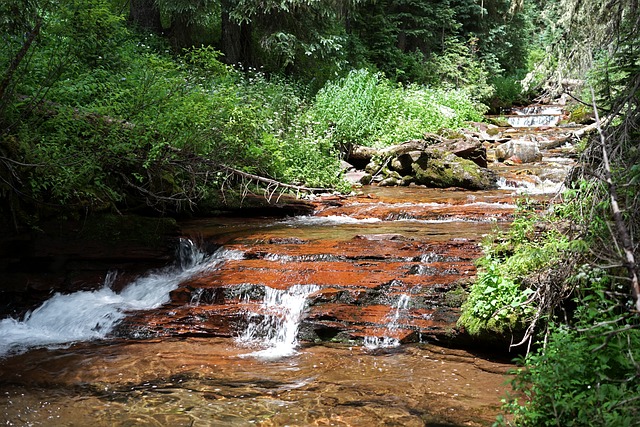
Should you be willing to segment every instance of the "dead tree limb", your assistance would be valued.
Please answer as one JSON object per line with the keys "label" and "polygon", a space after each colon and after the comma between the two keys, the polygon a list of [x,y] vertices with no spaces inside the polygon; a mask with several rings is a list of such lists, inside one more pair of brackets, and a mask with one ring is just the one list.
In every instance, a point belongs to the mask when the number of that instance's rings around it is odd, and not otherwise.
{"label": "dead tree limb", "polygon": [[[632,240],[619,207],[618,202],[617,188],[613,182],[607,147],[607,141],[601,126],[597,107],[594,100],[593,106],[597,129],[599,134],[603,159],[604,176],[608,189],[610,198],[612,213],[616,229],[617,236],[621,243],[625,258],[624,264],[631,282],[631,290],[635,303],[636,310],[640,313],[640,285],[637,272]],[[596,99],[593,89],[591,87],[592,99]]]}
{"label": "dead tree limb", "polygon": [[209,166],[215,169],[237,178],[244,182],[247,181],[266,185],[270,199],[278,188],[296,191],[296,193],[321,193],[332,192],[334,189],[326,188],[320,188],[289,184],[270,178],[242,171],[238,169],[225,165],[213,160],[204,157],[194,153],[187,153],[180,149],[172,147],[165,148],[178,155],[195,163]]}
{"label": "dead tree limb", "polygon": [[42,25],[42,18],[38,17],[32,30],[27,34],[27,38],[18,52],[12,60],[6,72],[4,77],[0,83],[0,100],[4,99],[8,87],[20,64],[38,35]]}
{"label": "dead tree limb", "polygon": [[294,190],[298,192],[316,193],[330,192],[334,190],[327,188],[318,188],[287,184],[273,179],[249,173],[224,165],[206,160],[211,163],[212,163],[220,169],[233,175],[242,178],[255,182],[266,184],[271,187],[276,185],[276,188],[285,188],[290,190]]}

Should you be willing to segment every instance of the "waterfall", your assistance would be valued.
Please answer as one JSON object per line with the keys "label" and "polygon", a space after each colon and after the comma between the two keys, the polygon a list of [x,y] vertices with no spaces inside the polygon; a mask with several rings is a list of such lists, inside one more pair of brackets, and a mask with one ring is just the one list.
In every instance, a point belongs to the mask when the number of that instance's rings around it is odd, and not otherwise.
{"label": "waterfall", "polygon": [[176,265],[152,272],[131,282],[119,294],[110,289],[115,277],[115,272],[108,272],[101,288],[93,291],[80,291],[69,294],[58,293],[34,310],[26,314],[22,320],[7,318],[0,320],[0,357],[25,351],[30,348],[44,346],[63,346],[74,342],[105,338],[117,323],[130,311],[151,309],[156,308],[169,301],[169,293],[185,280],[202,271],[213,268],[225,260],[241,256],[237,252],[220,249],[209,257],[197,249],[189,239],[181,239],[176,254]]}
{"label": "waterfall", "polygon": [[521,115],[523,116],[512,116],[507,119],[508,123],[513,127],[532,127],[551,126],[555,126],[559,123],[560,119],[560,115],[531,115],[527,116]]}
{"label": "waterfall", "polygon": [[503,177],[499,177],[496,183],[499,189],[504,190],[513,190],[519,194],[526,194],[530,195],[539,194],[552,194],[559,193],[564,187],[564,182],[554,182],[548,179],[543,180],[536,176],[536,182],[523,181],[517,182],[513,180],[507,180]]}
{"label": "waterfall", "polygon": [[364,338],[364,346],[369,349],[383,348],[396,347],[400,345],[399,339],[393,337],[394,333],[399,329],[401,325],[400,321],[402,313],[408,309],[411,298],[409,294],[401,294],[393,307],[395,310],[391,316],[387,316],[388,320],[386,328],[386,334],[381,337],[368,336]]}
{"label": "waterfall", "polygon": [[267,348],[247,355],[267,359],[274,359],[295,354],[295,349],[298,343],[297,334],[308,296],[320,288],[316,285],[295,285],[286,290],[282,290],[266,287],[263,301],[260,307],[260,313],[248,313],[248,324],[244,332],[236,339],[242,343],[261,346]]}

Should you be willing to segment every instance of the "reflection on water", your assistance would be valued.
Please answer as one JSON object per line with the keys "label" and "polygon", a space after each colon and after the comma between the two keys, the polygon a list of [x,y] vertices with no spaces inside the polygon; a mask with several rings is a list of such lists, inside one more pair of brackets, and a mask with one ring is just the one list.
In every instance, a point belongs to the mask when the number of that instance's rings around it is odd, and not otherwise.
{"label": "reflection on water", "polygon": [[0,382],[4,391],[0,398],[0,416],[8,425],[141,426],[325,426],[416,426],[444,424],[449,425],[489,425],[495,416],[498,397],[504,394],[507,365],[478,358],[469,353],[422,345],[404,346],[398,349],[368,351],[363,347],[335,346],[307,346],[294,356],[272,361],[240,357],[246,350],[230,339],[188,339],[176,341],[113,344],[109,346],[79,345],[69,350],[39,350],[9,359],[0,369]]}

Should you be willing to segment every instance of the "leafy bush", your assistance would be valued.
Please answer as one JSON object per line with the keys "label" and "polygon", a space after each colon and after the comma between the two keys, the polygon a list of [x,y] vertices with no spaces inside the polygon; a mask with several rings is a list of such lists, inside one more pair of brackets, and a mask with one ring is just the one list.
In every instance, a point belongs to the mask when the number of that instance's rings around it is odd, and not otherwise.
{"label": "leafy bush", "polygon": [[345,78],[328,83],[317,95],[307,117],[308,122],[313,126],[316,135],[322,135],[327,132],[335,146],[348,146],[354,144],[374,146],[383,146],[423,137],[424,133],[435,132],[444,128],[460,129],[468,120],[482,120],[483,106],[473,102],[473,98],[465,90],[436,90],[417,85],[395,86],[381,74],[363,70],[351,71]]}
{"label": "leafy bush", "polygon": [[540,426],[631,426],[638,425],[640,393],[640,384],[637,380],[640,357],[640,331],[637,318],[626,311],[624,302],[610,299],[610,294],[599,279],[591,275],[588,282],[589,286],[576,301],[579,307],[573,327],[556,323],[552,328],[546,346],[518,361],[525,367],[517,370],[512,385],[515,392],[514,397],[504,401],[506,409],[516,417],[510,423],[503,417],[499,418],[497,425]]}
{"label": "leafy bush", "polygon": [[[500,334],[510,331],[523,329],[526,320],[533,313],[533,309],[525,304],[528,298],[534,291],[530,288],[522,290],[520,285],[501,273],[497,262],[490,262],[484,272],[480,273],[476,282],[473,286],[467,299],[462,307],[462,313],[457,325],[464,327],[467,332],[472,335],[480,335],[488,332]],[[490,261],[486,256],[485,263]]]}
{"label": "leafy bush", "polygon": [[507,77],[501,76],[495,76],[490,79],[490,83],[493,87],[495,91],[488,101],[492,113],[497,114],[502,114],[504,109],[507,109],[515,105],[523,104],[527,101],[523,92],[523,88],[520,80],[512,76]]}
{"label": "leafy bush", "polygon": [[540,215],[538,203],[525,200],[519,200],[514,221],[506,233],[492,235],[483,247],[484,255],[477,262],[480,268],[477,281],[472,287],[468,298],[462,307],[462,313],[457,324],[472,335],[490,334],[494,336],[516,331],[522,331],[537,310],[535,304],[527,300],[537,290],[528,278],[536,272],[542,273],[555,268],[568,257],[573,257],[584,249],[584,243],[578,239],[573,240],[565,228],[566,220],[575,218],[575,211],[564,205],[564,209],[550,209],[543,219]]}

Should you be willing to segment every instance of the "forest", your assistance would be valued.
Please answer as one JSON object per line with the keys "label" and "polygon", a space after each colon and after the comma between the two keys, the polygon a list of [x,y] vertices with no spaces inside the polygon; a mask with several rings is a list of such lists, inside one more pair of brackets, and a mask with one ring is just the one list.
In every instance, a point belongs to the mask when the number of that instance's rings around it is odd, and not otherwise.
{"label": "forest", "polygon": [[340,163],[356,145],[379,148],[431,134],[443,134],[527,103],[567,96],[572,116],[592,118],[595,128],[575,143],[580,147],[579,162],[565,182],[565,191],[541,212],[534,203],[523,199],[508,231],[488,237],[478,264],[480,273],[465,302],[458,326],[481,339],[520,331],[522,353],[512,384],[514,394],[503,401],[504,416],[495,425],[550,426],[632,426],[640,420],[640,289],[637,257],[640,232],[640,12],[636,0],[343,0],[57,0],[4,0],[0,5],[0,232],[6,235],[41,229],[49,221],[81,220],[106,214],[156,216],[177,218],[212,215],[242,201],[249,192],[268,198],[277,193],[299,197],[320,192],[350,193]]}

